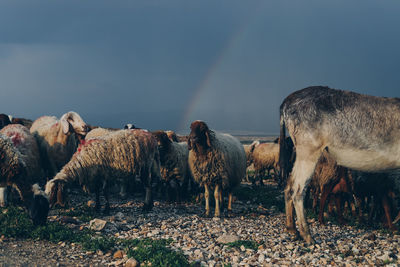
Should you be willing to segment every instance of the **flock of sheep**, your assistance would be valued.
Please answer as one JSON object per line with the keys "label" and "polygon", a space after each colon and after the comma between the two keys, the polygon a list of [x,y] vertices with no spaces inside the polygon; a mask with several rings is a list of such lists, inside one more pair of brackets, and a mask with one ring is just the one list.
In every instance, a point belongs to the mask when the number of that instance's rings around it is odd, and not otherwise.
{"label": "flock of sheep", "polygon": [[[366,206],[375,208],[368,211],[371,216],[378,216],[383,206],[387,227],[394,229],[392,218],[394,199],[399,182],[396,172],[390,171],[400,167],[400,99],[380,98],[322,87],[309,87],[289,95],[281,105],[281,135],[274,143],[254,142],[250,145],[243,145],[233,136],[212,131],[204,121],[194,121],[190,126],[190,133],[182,143],[172,131],[149,132],[129,124],[122,129],[109,129],[89,126],[76,112],[68,112],[60,118],[44,116],[32,121],[0,114],[0,206],[6,205],[12,191],[16,192],[35,224],[46,224],[49,208],[56,204],[64,207],[67,187],[77,183],[86,192],[96,194],[96,209],[101,210],[100,193],[105,197],[104,213],[110,212],[109,195],[116,185],[122,198],[128,190],[139,181],[145,192],[143,211],[152,209],[156,185],[163,190],[169,200],[181,201],[193,193],[198,186],[204,187],[205,215],[210,216],[210,193],[214,194],[215,205],[214,216],[220,216],[224,209],[224,197],[228,198],[227,212],[232,211],[232,191],[246,176],[246,168],[254,164],[255,178],[259,178],[261,184],[267,170],[269,176],[272,170],[279,187],[285,187],[286,223],[289,232],[301,237],[309,243],[313,242],[303,213],[307,185],[315,209],[320,198],[319,221],[323,224],[325,207],[330,199],[334,200],[339,221],[344,222],[342,212],[345,202],[352,213],[361,219]],[[294,210],[297,217],[298,231],[294,223]],[[45,191],[41,190],[38,184],[44,185]],[[286,138],[286,128],[290,136]]]}

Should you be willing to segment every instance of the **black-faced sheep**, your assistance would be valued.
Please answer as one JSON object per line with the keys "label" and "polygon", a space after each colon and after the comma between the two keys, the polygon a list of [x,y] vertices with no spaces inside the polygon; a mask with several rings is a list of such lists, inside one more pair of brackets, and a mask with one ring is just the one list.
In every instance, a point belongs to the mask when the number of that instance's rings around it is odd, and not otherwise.
{"label": "black-faced sheep", "polygon": [[54,176],[69,160],[76,150],[79,140],[83,139],[88,131],[89,127],[76,112],[71,111],[63,115],[59,121],[56,117],[46,116],[41,117],[34,121],[30,129],[30,131],[36,138],[39,145],[42,161],[42,165],[49,177]]}
{"label": "black-faced sheep", "polygon": [[241,180],[245,177],[246,171],[246,156],[242,144],[235,138],[228,134],[223,134],[215,132],[209,129],[206,123],[202,121],[195,121],[190,125],[191,131],[188,141],[189,155],[189,164],[191,172],[195,181],[205,188],[206,215],[210,215],[209,198],[209,190],[214,188],[215,208],[215,216],[220,216],[220,203],[223,209],[223,192],[228,192],[229,196],[228,205],[228,211],[232,211],[232,192],[233,188],[240,184]]}
{"label": "black-faced sheep", "polygon": [[190,177],[190,173],[188,165],[188,156],[189,152],[187,143],[183,142],[179,143],[171,140],[168,136],[166,132],[162,131],[157,131],[153,133],[156,138],[158,142],[158,147],[160,155],[160,169],[162,180],[162,182],[166,184],[166,188],[168,193],[168,199],[170,200],[174,197],[178,202],[182,199],[187,196],[188,186],[189,181]]}
{"label": "black-faced sheep", "polygon": [[59,191],[59,187],[64,188],[64,185],[78,180],[84,191],[96,194],[96,209],[100,209],[100,191],[102,191],[106,200],[105,213],[109,210],[108,192],[110,185],[124,183],[126,179],[132,179],[139,175],[146,190],[144,210],[148,210],[152,208],[153,203],[152,194],[152,179],[159,178],[160,174],[159,167],[159,156],[157,148],[157,142],[155,138],[151,133],[140,130],[118,130],[102,138],[88,140],[81,143],[77,151],[72,158],[61,170],[55,177],[46,184],[45,192],[50,198],[51,205],[56,202]]}
{"label": "black-faced sheep", "polygon": [[11,123],[14,124],[20,124],[28,128],[29,129],[31,128],[33,121],[29,119],[21,118],[12,118]]}
{"label": "black-faced sheep", "polygon": [[166,131],[165,132],[170,140],[174,142],[180,142],[177,135],[174,131],[168,130]]}
{"label": "black-faced sheep", "polygon": [[39,225],[46,223],[49,207],[49,203],[47,198],[38,185],[33,183],[37,182],[37,177],[33,177],[32,175],[35,171],[36,167],[32,165],[38,158],[34,159],[28,158],[36,153],[31,153],[30,148],[35,146],[36,142],[26,129],[21,131],[16,129],[17,134],[10,138],[4,134],[0,134],[0,187],[5,187],[9,186],[15,188],[19,195],[24,205],[27,209],[34,224]]}

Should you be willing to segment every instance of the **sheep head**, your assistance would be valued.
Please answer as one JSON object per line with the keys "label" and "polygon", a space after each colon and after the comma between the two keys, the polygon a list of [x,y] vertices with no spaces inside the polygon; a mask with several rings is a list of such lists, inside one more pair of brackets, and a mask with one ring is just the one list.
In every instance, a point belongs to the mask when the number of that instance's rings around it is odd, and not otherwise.
{"label": "sheep head", "polygon": [[130,123],[129,123],[125,125],[124,128],[125,129],[136,129],[135,125]]}
{"label": "sheep head", "polygon": [[245,145],[244,148],[246,155],[247,162],[247,166],[250,166],[253,162],[253,154],[255,147],[259,145],[261,143],[257,140],[255,141],[253,141],[253,143],[249,145]]}
{"label": "sheep head", "polygon": [[172,141],[168,138],[167,134],[163,131],[154,131],[153,134],[157,140],[158,148],[160,152],[160,156],[162,156],[170,149]]}
{"label": "sheep head", "polygon": [[78,113],[71,111],[67,113],[66,113],[61,117],[60,121],[62,128],[64,134],[75,133],[81,138],[85,136],[89,130],[90,128],[83,120]]}
{"label": "sheep head", "polygon": [[12,123],[11,122],[9,115],[4,114],[0,114],[0,129],[1,129],[7,125]]}
{"label": "sheep head", "polygon": [[46,186],[45,187],[45,193],[49,200],[49,203],[51,207],[58,205],[62,207],[66,206],[65,205],[65,186],[66,182],[62,179],[58,179],[56,178],[47,182]]}
{"label": "sheep head", "polygon": [[179,142],[178,138],[175,132],[170,130],[166,131],[165,132],[170,140],[174,142]]}
{"label": "sheep head", "polygon": [[42,225],[46,224],[48,214],[49,210],[49,201],[47,196],[40,188],[38,184],[34,184],[32,187],[33,197],[28,207],[29,211],[29,214],[35,226],[36,225]]}
{"label": "sheep head", "polygon": [[190,127],[191,129],[191,133],[189,134],[188,143],[188,149],[191,150],[193,149],[201,154],[207,150],[207,149],[212,147],[211,134],[211,132],[206,123],[202,121],[193,121]]}

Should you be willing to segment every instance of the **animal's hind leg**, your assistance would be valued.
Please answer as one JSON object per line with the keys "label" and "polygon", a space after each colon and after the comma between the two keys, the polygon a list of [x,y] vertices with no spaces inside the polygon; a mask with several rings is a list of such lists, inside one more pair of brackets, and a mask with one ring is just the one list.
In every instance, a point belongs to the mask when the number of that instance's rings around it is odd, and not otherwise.
{"label": "animal's hind leg", "polygon": [[103,194],[106,202],[105,205],[103,213],[105,214],[109,214],[110,210],[109,195],[108,189],[108,185],[103,188]]}
{"label": "animal's hind leg", "polygon": [[289,181],[284,191],[285,195],[285,199],[286,219],[286,226],[287,230],[289,233],[294,235],[294,239],[297,239],[299,235],[298,231],[296,230],[294,216],[294,208],[292,196],[293,192],[292,191],[291,181]]}
{"label": "animal's hind leg", "polygon": [[[310,234],[308,225],[306,221],[304,209],[304,197],[306,192],[306,188],[310,181],[316,165],[321,152],[315,149],[311,154],[309,150],[301,151],[304,153],[300,153],[301,150],[297,149],[298,154],[293,170],[291,178],[290,191],[287,192],[291,194],[291,196],[296,213],[299,228],[300,236],[308,243],[312,243],[314,242]],[[287,218],[292,220],[289,226],[294,227],[294,223],[293,218]],[[290,208],[288,216],[289,217],[294,215],[290,213]]]}

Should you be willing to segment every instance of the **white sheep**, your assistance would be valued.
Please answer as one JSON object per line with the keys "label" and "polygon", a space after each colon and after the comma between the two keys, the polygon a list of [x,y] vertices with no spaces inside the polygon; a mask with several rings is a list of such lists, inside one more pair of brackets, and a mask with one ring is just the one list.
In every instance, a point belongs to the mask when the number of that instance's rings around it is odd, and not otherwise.
{"label": "white sheep", "polygon": [[106,200],[105,213],[109,210],[108,192],[110,185],[123,183],[139,175],[146,190],[146,196],[144,210],[148,210],[152,208],[152,179],[160,177],[159,164],[159,156],[157,148],[157,142],[151,133],[140,130],[118,130],[102,138],[92,139],[81,143],[77,151],[72,158],[61,170],[55,177],[46,184],[45,192],[50,198],[50,203],[53,204],[59,200],[59,190],[68,184],[78,180],[84,191],[96,194],[96,209],[100,208],[99,194],[102,190]]}
{"label": "white sheep", "polygon": [[[2,132],[6,132],[10,137],[0,133],[0,187],[4,188],[9,186],[15,188],[21,198],[22,202],[29,212],[34,224],[44,224],[46,223],[49,207],[49,203],[47,198],[36,183],[38,178],[36,175],[38,168],[38,163],[39,159],[37,151],[35,153],[35,148],[36,142],[25,127],[21,125],[10,125],[2,129]],[[0,190],[4,194],[4,189]],[[2,196],[2,197],[5,202],[4,195]]]}
{"label": "white sheep", "polygon": [[59,121],[56,117],[48,116],[43,116],[34,121],[29,131],[36,137],[39,147],[41,155],[43,168],[48,172],[47,175],[51,177],[61,169],[69,160],[75,151],[80,140],[85,136],[88,131],[89,127],[76,112],[71,111],[63,115]]}
{"label": "white sheep", "polygon": [[242,144],[235,138],[228,134],[223,134],[215,132],[209,129],[206,123],[202,121],[195,121],[190,125],[191,131],[188,141],[189,155],[189,164],[191,172],[195,181],[205,188],[206,216],[210,215],[209,200],[209,190],[214,188],[215,208],[215,217],[220,216],[220,203],[223,210],[223,192],[228,192],[229,196],[228,207],[228,211],[232,211],[232,192],[233,188],[240,184],[241,180],[245,177],[246,169],[246,156]]}

